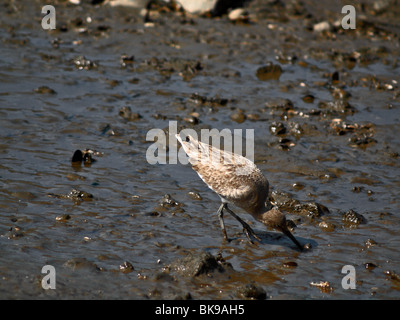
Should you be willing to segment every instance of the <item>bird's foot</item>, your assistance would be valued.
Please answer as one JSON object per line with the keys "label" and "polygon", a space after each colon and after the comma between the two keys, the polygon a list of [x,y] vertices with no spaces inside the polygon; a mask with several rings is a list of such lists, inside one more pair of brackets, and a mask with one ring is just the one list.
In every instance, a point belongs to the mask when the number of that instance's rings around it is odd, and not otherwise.
{"label": "bird's foot", "polygon": [[261,240],[255,233],[251,227],[246,223],[244,223],[243,226],[243,231],[245,234],[250,243],[254,244],[253,240],[252,240],[251,236],[257,240],[261,242]]}

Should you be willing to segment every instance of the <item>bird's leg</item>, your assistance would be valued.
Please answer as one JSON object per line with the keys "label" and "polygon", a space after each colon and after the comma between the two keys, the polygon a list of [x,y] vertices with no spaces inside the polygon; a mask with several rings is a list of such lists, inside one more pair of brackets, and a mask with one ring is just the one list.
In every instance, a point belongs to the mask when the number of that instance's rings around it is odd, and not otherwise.
{"label": "bird's leg", "polygon": [[220,224],[223,235],[225,240],[228,240],[227,232],[226,231],[224,222],[223,217],[223,209],[225,208],[226,204],[222,203],[217,212],[218,217],[220,221]]}
{"label": "bird's leg", "polygon": [[225,203],[224,209],[225,209],[237,220],[242,224],[244,231],[248,239],[252,244],[253,242],[250,236],[251,235],[256,239],[259,241],[261,241],[261,240],[255,233],[251,227],[244,221],[232,211],[228,208],[226,204]]}

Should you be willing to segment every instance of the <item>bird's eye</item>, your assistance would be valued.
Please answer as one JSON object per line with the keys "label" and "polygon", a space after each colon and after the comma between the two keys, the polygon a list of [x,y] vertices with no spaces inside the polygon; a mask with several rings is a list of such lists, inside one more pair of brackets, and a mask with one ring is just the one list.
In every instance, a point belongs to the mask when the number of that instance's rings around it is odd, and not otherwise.
{"label": "bird's eye", "polygon": [[188,135],[185,139],[186,142],[189,142],[190,140],[189,136]]}

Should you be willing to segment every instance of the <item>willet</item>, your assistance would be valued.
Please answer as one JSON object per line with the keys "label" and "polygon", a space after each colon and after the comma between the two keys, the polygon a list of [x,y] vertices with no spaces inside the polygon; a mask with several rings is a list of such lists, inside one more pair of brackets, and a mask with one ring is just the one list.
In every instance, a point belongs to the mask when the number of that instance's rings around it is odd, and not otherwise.
{"label": "willet", "polygon": [[217,212],[224,238],[228,240],[223,217],[224,210],[231,214],[234,218],[240,222],[247,237],[251,241],[250,235],[260,241],[259,237],[255,233],[250,226],[232,211],[228,208],[228,204],[231,203],[243,209],[249,213],[257,220],[270,227],[282,232],[292,240],[301,251],[303,247],[292,234],[289,230],[286,224],[286,219],[283,213],[277,208],[272,206],[268,199],[269,183],[262,173],[252,161],[240,155],[228,151],[224,151],[207,144],[200,142],[189,135],[183,140],[178,133],[176,137],[189,157],[189,162],[200,177],[209,187],[220,196],[222,203]]}

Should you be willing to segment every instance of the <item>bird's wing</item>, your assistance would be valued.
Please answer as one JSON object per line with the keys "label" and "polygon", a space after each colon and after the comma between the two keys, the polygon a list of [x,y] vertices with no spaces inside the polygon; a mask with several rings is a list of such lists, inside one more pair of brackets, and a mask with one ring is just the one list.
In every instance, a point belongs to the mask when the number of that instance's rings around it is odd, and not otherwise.
{"label": "bird's wing", "polygon": [[261,180],[265,179],[262,174],[253,162],[243,156],[226,151],[221,150],[199,141],[188,135],[184,141],[179,135],[175,135],[182,145],[186,153],[189,157],[189,161],[202,180],[214,191],[222,197],[228,200],[245,194],[250,191],[255,178]]}

